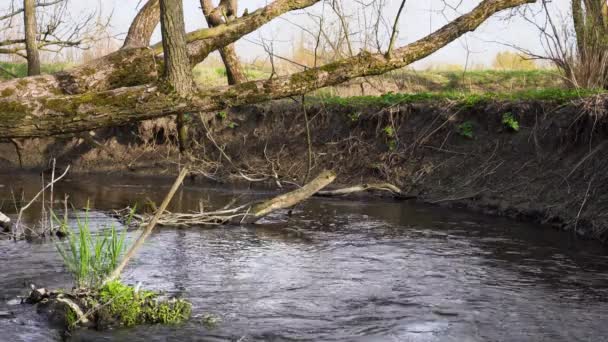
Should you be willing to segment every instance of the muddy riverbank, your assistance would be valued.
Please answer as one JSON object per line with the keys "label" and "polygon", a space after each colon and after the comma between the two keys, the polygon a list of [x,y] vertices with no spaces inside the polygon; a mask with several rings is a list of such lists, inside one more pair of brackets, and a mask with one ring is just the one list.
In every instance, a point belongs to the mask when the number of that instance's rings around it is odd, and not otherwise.
{"label": "muddy riverbank", "polygon": [[[563,102],[547,101],[479,101],[468,103],[449,100],[399,103],[358,98],[337,103],[310,103],[306,111],[310,121],[312,156],[311,175],[329,167],[339,173],[338,183],[347,184],[387,180],[422,201],[450,207],[464,207],[490,214],[550,225],[606,242],[608,235],[608,126],[604,113],[607,107],[603,100]],[[248,178],[274,183],[302,182],[308,167],[308,146],[302,105],[291,102],[274,102],[268,105],[234,109],[202,116],[190,114],[192,156],[187,161],[197,164],[200,179],[220,181]],[[48,168],[48,160],[56,157],[60,166],[71,164],[76,172],[93,173],[174,175],[183,158],[178,157],[174,142],[174,127],[170,120],[165,119],[131,126],[66,137],[20,141],[23,167],[32,171]],[[0,166],[4,173],[17,172],[19,163],[14,144],[0,145]]]}

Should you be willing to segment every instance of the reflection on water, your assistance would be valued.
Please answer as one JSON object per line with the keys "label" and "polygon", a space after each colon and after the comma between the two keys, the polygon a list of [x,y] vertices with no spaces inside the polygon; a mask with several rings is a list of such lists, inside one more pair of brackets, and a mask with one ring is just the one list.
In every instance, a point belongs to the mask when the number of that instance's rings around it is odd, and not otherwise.
{"label": "reflection on water", "polygon": [[[162,229],[155,232],[124,275],[127,282],[141,281],[147,287],[186,297],[193,302],[195,316],[210,312],[223,319],[217,327],[209,329],[195,319],[181,327],[150,326],[105,332],[79,331],[70,340],[79,341],[398,341],[608,341],[608,327],[602,320],[608,316],[608,257],[603,247],[588,242],[574,241],[567,235],[547,229],[468,213],[382,200],[370,202],[314,199],[301,206],[289,217],[282,213],[271,216],[258,225],[245,227],[232,226],[216,229]],[[63,269],[52,244],[0,241],[0,295],[4,301],[0,309],[16,312],[16,318],[0,320],[0,330],[7,341],[42,341],[59,339],[58,334],[47,327],[29,306],[10,306],[7,301],[24,291],[24,283],[69,287],[70,279]],[[172,180],[96,178],[65,183],[56,192],[68,192],[77,209],[89,200],[93,209],[120,208],[147,197],[159,201]],[[235,195],[260,196],[263,192],[189,185],[181,192],[174,205],[175,211],[198,207],[201,198],[210,206],[220,206]],[[0,191],[5,199],[8,188],[33,183],[35,178],[8,181],[0,178]],[[97,212],[91,219],[100,227],[115,221]],[[26,192],[34,192],[37,186],[26,186]]]}

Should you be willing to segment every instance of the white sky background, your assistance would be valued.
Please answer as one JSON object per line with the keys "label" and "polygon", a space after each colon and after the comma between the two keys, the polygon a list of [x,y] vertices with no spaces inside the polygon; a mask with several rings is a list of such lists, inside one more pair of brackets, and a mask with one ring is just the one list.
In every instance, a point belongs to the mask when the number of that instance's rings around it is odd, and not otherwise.
{"label": "white sky background", "polygon": [[[490,66],[497,51],[513,50],[499,42],[515,45],[539,53],[543,52],[538,30],[519,16],[508,19],[508,11],[493,17],[474,32],[470,33],[416,64],[418,66],[426,66],[432,64],[457,64],[464,65],[468,58],[468,65],[482,64]],[[237,42],[237,54],[246,61],[251,61],[257,58],[265,58],[266,55],[262,47],[248,41],[274,40],[275,53],[289,56],[296,40],[302,35],[301,29],[289,21],[312,28],[314,27],[304,11],[320,13],[323,8],[323,4],[316,4],[308,9],[284,15],[285,20],[278,18]],[[408,0],[399,25],[400,33],[396,46],[400,46],[416,40],[439,28],[455,17],[457,13],[449,9],[440,13],[445,3],[441,0]],[[123,37],[137,12],[137,5],[146,1],[144,0],[70,0],[71,12],[77,16],[81,12],[101,9],[105,16],[112,12],[111,28],[114,33]],[[190,31],[206,26],[198,0],[184,0],[186,26],[186,30]],[[570,0],[553,0],[549,5],[552,11],[562,18],[569,18]],[[246,7],[250,13],[268,3],[272,0],[239,0],[239,17]],[[387,5],[383,15],[391,27],[398,8],[402,0],[386,0]],[[458,13],[465,13],[479,3],[479,0],[445,0],[455,6],[460,3]],[[361,2],[368,2],[372,0],[343,0],[345,12],[358,13],[361,17]],[[153,40],[158,41],[160,37],[158,28]],[[1,10],[9,0],[0,0]],[[325,12],[330,13],[329,7],[325,5]],[[531,5],[538,10],[540,5]]]}

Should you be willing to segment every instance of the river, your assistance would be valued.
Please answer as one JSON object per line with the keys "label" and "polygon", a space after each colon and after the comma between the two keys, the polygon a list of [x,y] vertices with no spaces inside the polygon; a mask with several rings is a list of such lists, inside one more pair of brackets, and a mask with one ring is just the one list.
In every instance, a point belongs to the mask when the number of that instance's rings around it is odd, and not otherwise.
{"label": "river", "polygon": [[[608,341],[608,253],[605,247],[549,228],[461,211],[385,199],[371,200],[315,199],[298,207],[289,218],[285,212],[276,213],[256,225],[182,229],[164,228],[156,230],[122,277],[128,283],[142,282],[143,287],[185,297],[193,303],[193,320],[179,327],[152,326],[106,331],[81,330],[74,333],[70,341],[471,341]],[[26,293],[26,284],[57,288],[69,288],[71,281],[51,241],[17,242],[1,239],[0,244],[0,311],[11,311],[15,317],[0,318],[0,341],[54,341],[62,339],[30,306],[15,304],[14,297]],[[83,215],[82,209],[89,202],[91,220],[97,229],[120,223],[103,213],[109,209],[118,209],[148,198],[159,201],[171,185],[172,179],[98,176],[69,179],[56,187],[55,194],[68,193],[75,208],[69,213],[72,218]],[[208,207],[223,205],[235,196],[268,197],[274,194],[270,191],[234,186],[188,184],[176,197],[171,209],[184,211],[198,207],[201,200]],[[0,191],[3,211],[11,213],[11,190],[18,196],[22,188],[28,198],[39,189],[40,180],[34,175],[0,175]],[[208,313],[221,319],[213,328],[203,324],[200,318]],[[25,220],[36,223],[39,207],[34,207]]]}

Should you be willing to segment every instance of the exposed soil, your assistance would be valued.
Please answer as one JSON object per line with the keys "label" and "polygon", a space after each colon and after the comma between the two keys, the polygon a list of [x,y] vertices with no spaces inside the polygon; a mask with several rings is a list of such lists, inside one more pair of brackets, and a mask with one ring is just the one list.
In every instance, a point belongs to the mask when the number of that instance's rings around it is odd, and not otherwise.
{"label": "exposed soil", "polygon": [[[607,106],[604,100],[590,98],[577,103],[561,104],[537,101],[480,103],[470,106],[447,102],[407,104],[364,108],[354,106],[313,104],[307,109],[311,129],[313,157],[311,176],[323,169],[333,169],[339,173],[338,183],[347,184],[376,181],[391,182],[422,201],[448,206],[464,207],[483,212],[551,225],[606,242],[608,238],[608,121],[605,114]],[[307,147],[304,115],[300,104],[284,101],[205,115],[206,129],[198,115],[191,115],[192,155],[188,160],[197,164],[201,177],[221,181],[231,177],[302,182],[307,172]],[[77,172],[103,172],[175,175],[180,159],[173,141],[175,129],[169,119],[135,125],[64,138],[21,141],[24,169],[45,169],[53,156],[62,167],[70,163]],[[0,144],[0,171],[15,172],[19,164],[14,144]],[[510,112],[520,127],[516,132],[503,123],[503,117]]]}

